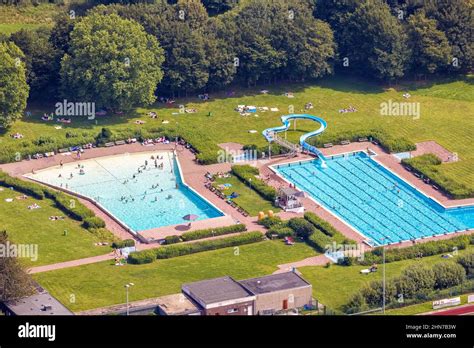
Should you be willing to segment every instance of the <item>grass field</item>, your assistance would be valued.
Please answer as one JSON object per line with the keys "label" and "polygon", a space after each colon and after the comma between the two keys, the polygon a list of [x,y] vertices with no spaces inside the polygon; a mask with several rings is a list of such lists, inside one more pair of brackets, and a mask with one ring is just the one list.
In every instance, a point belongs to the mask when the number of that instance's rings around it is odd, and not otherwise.
{"label": "grass field", "polygon": [[[382,280],[382,267],[380,267],[378,272],[366,275],[360,274],[360,270],[367,268],[367,266],[343,266],[333,265],[329,268],[317,266],[311,267],[303,267],[298,270],[302,272],[304,278],[313,284],[313,296],[332,309],[340,310],[342,305],[348,302],[351,296],[367,283],[374,280]],[[417,263],[422,263],[426,265],[432,265],[439,262],[454,262],[451,260],[442,259],[440,255],[427,257],[420,259],[399,261],[386,264],[386,278],[388,279],[399,275],[403,269],[412,264]],[[458,253],[461,255],[467,250],[463,250]],[[392,314],[400,314],[396,312],[403,309],[398,309]],[[472,251],[474,247],[470,247],[468,250]]]}
{"label": "grass field", "polygon": [[264,199],[257,193],[237,178],[234,175],[229,178],[217,178],[213,184],[216,187],[222,184],[231,184],[232,186],[222,192],[229,196],[232,192],[236,192],[240,196],[233,199],[234,202],[243,208],[252,216],[256,216],[261,211],[267,212],[268,210],[272,210],[276,213],[282,210],[274,206],[268,201]]}
{"label": "grass field", "polygon": [[[266,95],[259,93],[259,89],[245,89],[236,91],[235,97],[227,97],[225,92],[211,95],[211,101],[201,102],[196,98],[178,99],[174,108],[166,108],[162,104],[148,108],[139,108],[129,115],[99,117],[94,121],[89,121],[83,118],[77,118],[69,125],[62,125],[62,129],[55,129],[56,123],[43,122],[39,119],[45,111],[54,112],[54,103],[28,107],[34,115],[15,123],[8,132],[0,136],[0,144],[11,153],[24,149],[27,143],[38,141],[41,133],[41,140],[48,142],[65,141],[67,132],[76,132],[79,136],[96,135],[104,125],[109,127],[118,135],[132,130],[141,131],[165,129],[177,131],[192,141],[215,147],[217,155],[217,143],[233,142],[263,146],[266,142],[260,132],[265,128],[281,124],[280,116],[288,112],[293,105],[294,112],[300,112],[306,102],[311,101],[315,106],[311,113],[322,116],[328,123],[327,133],[335,134],[349,130],[360,130],[378,128],[385,130],[395,137],[405,137],[415,142],[430,140],[434,140],[453,152],[458,152],[459,162],[441,165],[440,172],[449,178],[470,188],[474,188],[474,152],[472,148],[472,130],[474,126],[474,92],[473,79],[443,83],[417,88],[404,87],[403,92],[392,89],[382,89],[375,85],[361,82],[355,79],[331,79],[321,80],[318,85],[285,85],[265,87],[271,91]],[[401,95],[408,90],[412,95],[410,102],[420,102],[421,114],[419,119],[403,116],[381,116],[380,111],[380,103],[390,101],[406,101]],[[233,109],[240,104],[273,107],[277,107],[279,112],[261,112],[244,117],[240,115]],[[289,140],[296,141],[300,135],[314,129],[315,125],[310,121],[298,121],[296,129],[288,132]],[[199,110],[194,114],[176,114],[179,103]],[[354,105],[359,110],[354,113],[339,114],[338,109]],[[26,137],[22,140],[14,140],[8,134],[20,132]],[[158,112],[158,119],[151,119],[145,115],[150,109]],[[286,91],[293,91],[295,98],[288,98],[282,94]],[[134,123],[138,118],[147,121],[143,126]],[[168,120],[169,124],[162,124],[162,120]],[[249,133],[249,130],[257,130],[257,133]],[[212,112],[212,116],[207,116],[208,112]]]}
{"label": "grass field", "polygon": [[10,34],[21,29],[35,29],[41,26],[53,27],[54,21],[54,17],[59,13],[67,11],[65,7],[52,4],[41,4],[37,6],[10,6],[4,5],[0,6],[0,33]]}
{"label": "grass field", "polygon": [[[135,285],[130,292],[130,301],[161,296],[179,292],[183,283],[227,275],[231,276],[236,279],[242,279],[270,274],[277,269],[277,265],[298,260],[315,255],[314,250],[302,243],[289,247],[281,241],[267,241],[235,248],[228,248],[169,259],[159,260],[151,264],[141,265],[127,265],[120,267],[114,266],[110,261],[43,273],[34,274],[34,278],[56,297],[73,311],[77,311],[106,306],[125,302],[125,294],[123,286],[132,281]],[[71,294],[77,299],[75,303],[70,303]]]}
{"label": "grass field", "polygon": [[[6,230],[10,240],[16,244],[38,244],[38,261],[33,261],[25,258],[21,259],[24,264],[31,267],[61,262],[104,254],[111,251],[110,247],[97,246],[93,244],[99,241],[93,234],[81,227],[80,223],[65,217],[65,220],[50,221],[49,216],[64,216],[63,212],[56,208],[51,200],[47,199],[41,200],[30,198],[23,200],[16,199],[22,193],[3,188],[0,192],[0,230]],[[35,203],[39,204],[41,209],[29,210],[27,207]],[[13,202],[5,202],[6,198],[14,198]],[[64,230],[68,231],[67,236],[63,236]]]}

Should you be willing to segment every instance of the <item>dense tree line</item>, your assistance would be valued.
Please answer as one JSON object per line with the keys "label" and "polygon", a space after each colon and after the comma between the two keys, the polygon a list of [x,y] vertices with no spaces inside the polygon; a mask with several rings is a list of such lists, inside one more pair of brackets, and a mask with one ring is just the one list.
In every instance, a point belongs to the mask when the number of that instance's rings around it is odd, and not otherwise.
{"label": "dense tree line", "polygon": [[[222,89],[231,84],[239,83],[245,86],[282,81],[302,81],[314,79],[330,74],[350,73],[385,81],[406,77],[425,77],[435,74],[462,74],[472,71],[474,58],[472,36],[474,16],[472,2],[464,0],[427,0],[423,2],[412,0],[251,0],[241,3],[236,0],[185,0],[169,1],[123,0],[119,1],[91,0],[93,7],[82,16],[68,11],[57,18],[53,29],[22,30],[0,41],[12,43],[22,51],[21,59],[26,68],[26,80],[31,90],[30,98],[56,100],[60,97],[99,98],[100,106],[122,108],[153,102],[155,93],[162,95],[182,95],[197,91],[209,91]],[[22,79],[19,73],[8,69],[0,72],[6,80]],[[0,122],[4,126],[12,120]],[[1,86],[0,97],[5,87]]]}

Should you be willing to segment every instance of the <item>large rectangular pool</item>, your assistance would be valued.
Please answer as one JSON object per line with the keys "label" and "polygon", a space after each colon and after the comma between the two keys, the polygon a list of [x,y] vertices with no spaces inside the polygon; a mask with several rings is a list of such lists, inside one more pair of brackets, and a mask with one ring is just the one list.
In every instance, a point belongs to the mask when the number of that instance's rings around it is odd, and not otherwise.
{"label": "large rectangular pool", "polygon": [[327,161],[327,168],[322,168],[317,160],[290,163],[273,167],[279,174],[305,192],[321,205],[367,238],[375,245],[381,245],[466,230],[474,227],[474,206],[446,209],[432,199],[426,196],[371,158],[364,152],[358,152],[334,157]]}
{"label": "large rectangular pool", "polygon": [[182,219],[187,214],[198,215],[197,221],[222,216],[224,214],[196,193],[183,182],[176,157],[173,152],[167,151],[158,152],[146,153],[124,154],[79,161],[49,168],[26,176],[35,180],[88,197],[96,202],[134,232],[187,222]]}

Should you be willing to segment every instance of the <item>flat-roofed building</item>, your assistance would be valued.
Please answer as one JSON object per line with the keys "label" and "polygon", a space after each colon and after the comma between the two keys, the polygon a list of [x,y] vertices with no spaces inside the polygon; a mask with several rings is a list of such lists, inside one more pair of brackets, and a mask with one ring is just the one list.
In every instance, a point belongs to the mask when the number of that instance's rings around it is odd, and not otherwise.
{"label": "flat-roofed building", "polygon": [[203,315],[254,315],[255,311],[255,296],[253,295],[240,284],[229,276],[200,281],[192,283],[184,284],[182,288],[183,293],[193,301],[197,303],[200,308]]}
{"label": "flat-roofed building", "polygon": [[48,292],[44,291],[33,295],[16,300],[5,301],[1,304],[2,310],[6,315],[16,315],[20,316],[27,315],[32,315],[36,316],[43,315],[72,315],[74,314],[70,311]]}
{"label": "flat-roofed building", "polygon": [[165,296],[158,298],[156,302],[157,306],[157,310],[160,315],[200,315],[201,312],[197,304],[196,304],[182,293],[177,293],[179,294],[174,294]]}
{"label": "flat-roofed building", "polygon": [[291,272],[279,273],[266,276],[248,279],[240,281],[240,284],[256,297],[256,314],[272,314],[279,311],[303,307],[308,304],[311,304],[312,298],[312,285],[305,280],[295,272]]}

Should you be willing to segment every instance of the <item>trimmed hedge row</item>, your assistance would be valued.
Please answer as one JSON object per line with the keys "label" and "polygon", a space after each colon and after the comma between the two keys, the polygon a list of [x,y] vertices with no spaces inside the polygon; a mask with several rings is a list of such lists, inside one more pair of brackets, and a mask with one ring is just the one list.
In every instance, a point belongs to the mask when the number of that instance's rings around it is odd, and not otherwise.
{"label": "trimmed hedge row", "polygon": [[303,217],[312,224],[318,229],[327,235],[333,238],[336,243],[342,243],[351,244],[355,243],[353,240],[349,239],[327,222],[319,217],[315,214],[311,212],[306,212]]}
{"label": "trimmed hedge row", "polygon": [[277,239],[281,239],[287,237],[294,236],[295,234],[292,228],[285,226],[278,226],[270,228],[266,233],[266,236],[271,239],[275,234]]}
{"label": "trimmed hedge row", "polygon": [[257,222],[258,224],[263,226],[266,228],[271,228],[275,226],[280,226],[284,223],[279,216],[275,216],[271,217],[267,216],[266,217],[262,219]]}
{"label": "trimmed hedge row", "polygon": [[274,202],[276,198],[277,192],[274,188],[268,185],[263,181],[255,177],[260,173],[258,169],[249,165],[233,165],[232,168],[232,173],[245,183],[250,186],[265,199],[269,201]]}
{"label": "trimmed hedge row", "polygon": [[242,232],[248,230],[244,224],[234,224],[236,225],[224,226],[226,227],[212,228],[206,229],[193,231],[184,233],[180,236],[183,241],[189,241],[206,238],[216,236],[234,233]]}
{"label": "trimmed hedge row", "polygon": [[[449,253],[458,250],[466,249],[470,244],[474,244],[474,235],[464,235],[445,240],[425,242],[404,248],[386,249],[385,252],[386,263],[416,258],[435,255],[445,253]],[[364,254],[364,260],[357,258],[353,262],[363,265],[370,265],[374,263],[382,263],[383,247],[378,247],[371,251]]]}
{"label": "trimmed hedge row", "polygon": [[441,188],[445,192],[457,199],[468,198],[474,197],[474,189],[466,187],[465,185],[458,183],[447,177],[441,172],[439,170],[439,165],[443,162],[436,155],[430,154],[423,155],[408,159],[403,159],[402,164],[425,177],[429,178],[433,183]]}
{"label": "trimmed hedge row", "polygon": [[9,176],[7,173],[0,171],[0,186],[8,187],[12,187],[16,190],[23,193],[31,196],[37,199],[44,199],[45,196],[43,188],[33,183]]}
{"label": "trimmed hedge row", "polygon": [[167,236],[163,239],[165,240],[165,244],[171,244],[180,243],[181,241],[181,240],[180,236],[176,235],[169,235],[171,236]]}
{"label": "trimmed hedge row", "polygon": [[55,202],[56,206],[70,217],[74,219],[79,221],[83,221],[88,218],[95,217],[95,213],[77,200],[77,199],[62,192],[55,191],[44,189],[45,196],[51,199]]}
{"label": "trimmed hedge row", "polygon": [[259,232],[249,232],[241,235],[224,238],[200,242],[181,244],[177,244],[131,253],[128,258],[128,262],[132,264],[139,264],[150,263],[157,259],[164,259],[176,257],[206,251],[213,250],[240,245],[248,244],[263,241],[263,235]]}
{"label": "trimmed hedge row", "polygon": [[334,134],[330,134],[326,132],[317,137],[310,138],[308,142],[313,145],[321,147],[326,143],[339,143],[344,140],[349,140],[353,142],[357,142],[359,138],[366,138],[374,140],[378,142],[382,148],[389,152],[399,152],[412,151],[416,149],[416,144],[408,139],[397,137],[395,137],[384,131],[379,129],[373,129],[369,130],[356,130],[341,132]]}
{"label": "trimmed hedge row", "polygon": [[135,241],[132,239],[124,239],[126,240],[115,241],[112,245],[113,248],[118,249],[129,247],[131,247],[135,246]]}
{"label": "trimmed hedge row", "polygon": [[96,229],[101,228],[105,228],[105,222],[100,218],[96,216],[92,216],[94,217],[88,217],[84,219],[82,224],[84,228],[89,229],[94,228]]}
{"label": "trimmed hedge row", "polygon": [[305,240],[308,245],[312,247],[318,251],[323,253],[327,251],[327,247],[332,244],[333,240],[333,239],[325,234],[320,230],[315,228],[315,232],[313,233]]}

